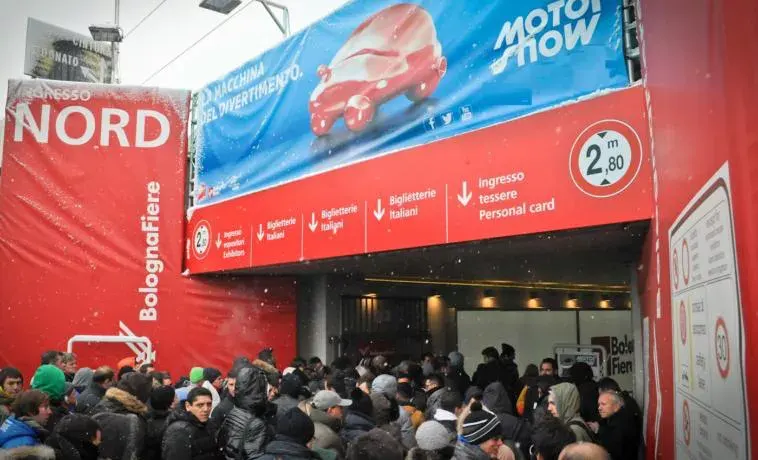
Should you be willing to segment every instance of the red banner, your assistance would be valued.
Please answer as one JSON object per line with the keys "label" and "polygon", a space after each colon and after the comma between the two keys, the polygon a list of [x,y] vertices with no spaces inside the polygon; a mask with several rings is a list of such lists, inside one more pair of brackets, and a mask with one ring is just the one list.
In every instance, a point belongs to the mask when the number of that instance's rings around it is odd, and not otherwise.
{"label": "red banner", "polygon": [[332,257],[584,227],[652,218],[652,206],[647,127],[642,89],[637,87],[559,108],[464,135],[403,151],[250,195],[194,210],[188,223],[187,264],[192,274]]}
{"label": "red banner", "polygon": [[[20,367],[28,378],[39,363],[40,354],[47,349],[65,350],[70,341],[81,366],[114,365],[122,358],[130,356],[157,362],[157,368],[184,376],[193,365],[229,368],[234,355],[253,355],[264,346],[273,345],[283,361],[294,356],[296,301],[292,279],[191,279],[182,275],[188,92],[181,91],[72,84],[37,80],[10,82],[5,131],[5,157],[0,187],[0,306],[3,312],[0,324],[0,364]],[[133,344],[76,342],[79,335],[146,337],[145,341]]]}

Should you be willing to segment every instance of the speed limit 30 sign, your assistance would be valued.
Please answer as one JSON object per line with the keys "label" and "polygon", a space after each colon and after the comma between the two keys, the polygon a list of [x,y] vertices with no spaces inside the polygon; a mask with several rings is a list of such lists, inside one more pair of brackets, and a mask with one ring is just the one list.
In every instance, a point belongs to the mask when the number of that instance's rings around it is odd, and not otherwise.
{"label": "speed limit 30 sign", "polygon": [[572,147],[569,160],[569,168],[571,177],[574,183],[583,193],[596,198],[606,198],[619,194],[633,183],[641,168],[642,162],[642,145],[638,135],[630,125],[618,120],[603,120],[592,124],[579,134]]}

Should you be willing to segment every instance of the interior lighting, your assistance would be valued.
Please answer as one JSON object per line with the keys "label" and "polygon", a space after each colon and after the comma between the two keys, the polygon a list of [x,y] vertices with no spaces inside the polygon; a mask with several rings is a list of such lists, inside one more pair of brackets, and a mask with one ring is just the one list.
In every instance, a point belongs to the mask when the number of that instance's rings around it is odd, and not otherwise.
{"label": "interior lighting", "polygon": [[241,4],[241,0],[203,0],[199,6],[205,9],[224,14],[228,14],[236,8]]}

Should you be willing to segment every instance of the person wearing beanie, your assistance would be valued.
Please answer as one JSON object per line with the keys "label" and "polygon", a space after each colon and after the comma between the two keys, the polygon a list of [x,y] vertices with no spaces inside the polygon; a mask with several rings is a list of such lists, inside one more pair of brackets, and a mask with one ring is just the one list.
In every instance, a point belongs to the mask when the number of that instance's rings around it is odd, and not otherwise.
{"label": "person wearing beanie", "polygon": [[396,398],[397,392],[397,380],[394,376],[387,374],[383,374],[376,377],[373,381],[371,385],[371,393],[382,393],[388,397],[392,398]]}
{"label": "person wearing beanie", "polygon": [[301,379],[293,372],[282,377],[279,387],[279,395],[271,401],[277,406],[277,414],[282,414],[298,406],[302,392]]}
{"label": "person wearing beanie", "polygon": [[415,437],[418,446],[409,450],[406,460],[449,460],[453,456],[456,437],[451,433],[442,425],[435,421],[427,421],[422,424],[416,432]]}
{"label": "person wearing beanie", "polygon": [[295,407],[277,416],[276,435],[273,441],[266,446],[265,454],[260,458],[264,460],[276,460],[285,459],[289,460],[306,459],[319,459],[316,453],[310,450],[309,445],[314,436],[315,429],[314,424],[308,416],[299,409]]}
{"label": "person wearing beanie", "polygon": [[64,417],[70,413],[65,404],[64,400],[66,393],[66,384],[65,375],[61,369],[55,365],[47,364],[39,367],[35,373],[31,388],[39,390],[48,395],[50,402],[50,408],[52,412],[45,425],[45,429],[52,432],[58,422]]}
{"label": "person wearing beanie", "polygon": [[169,417],[162,445],[161,460],[222,460],[223,457],[215,439],[215,432],[209,424],[212,402],[212,396],[209,390],[199,386],[191,389],[184,404],[184,410],[172,412]]}
{"label": "person wearing beanie", "polygon": [[470,407],[470,411],[463,419],[458,440],[455,449],[455,460],[476,460],[497,459],[500,449],[503,445],[500,421],[496,415],[484,410],[480,402],[473,402]]}
{"label": "person wearing beanie", "polygon": [[348,408],[340,436],[345,445],[349,445],[361,436],[377,427],[373,417],[373,404],[371,398],[360,389],[354,388],[349,396],[352,401],[352,405]]}
{"label": "person wearing beanie", "polygon": [[190,390],[202,384],[204,380],[204,376],[205,372],[204,368],[198,366],[191,368],[189,376],[189,385],[177,387],[176,394],[180,404],[183,404],[187,397]]}
{"label": "person wearing beanie", "polygon": [[221,372],[217,369],[213,368],[205,368],[203,371],[203,381],[201,386],[209,390],[212,396],[212,411],[220,404],[221,400],[219,393],[221,389],[223,380]]}
{"label": "person wearing beanie", "polygon": [[100,425],[102,429],[102,442],[100,447],[101,455],[105,458],[142,458],[144,454],[147,426],[146,416],[148,412],[147,402],[150,396],[152,388],[151,377],[133,372],[124,375],[115,386],[108,389],[103,399],[91,410],[90,414]]}
{"label": "person wearing beanie", "polygon": [[68,413],[66,415],[74,413],[77,404],[77,400],[78,394],[73,384],[66,381],[65,387],[63,405]]}
{"label": "person wearing beanie", "polygon": [[102,435],[101,429],[99,425],[95,420],[88,416],[79,414],[71,414],[60,420],[54,431],[46,440],[46,444],[54,449],[56,453],[56,458],[84,460],[97,460],[99,457],[98,447],[101,441]]}
{"label": "person wearing beanie", "polygon": [[160,460],[161,456],[161,446],[167,424],[167,420],[176,403],[175,390],[169,386],[162,386],[157,388],[152,389],[150,397],[150,409],[147,416],[147,423],[146,446],[145,460]]}
{"label": "person wearing beanie", "polygon": [[350,445],[347,455],[347,460],[403,460],[403,449],[401,445],[387,433],[380,429],[373,429],[357,439]]}

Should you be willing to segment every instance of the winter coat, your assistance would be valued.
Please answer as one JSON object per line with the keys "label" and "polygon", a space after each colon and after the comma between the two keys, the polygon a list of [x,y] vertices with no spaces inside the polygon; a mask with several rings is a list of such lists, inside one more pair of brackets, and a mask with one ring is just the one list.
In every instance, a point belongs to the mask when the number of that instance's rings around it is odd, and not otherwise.
{"label": "winter coat", "polygon": [[265,453],[260,460],[299,460],[320,459],[318,455],[307,447],[290,438],[278,434],[273,441],[265,447]]}
{"label": "winter coat", "polygon": [[417,414],[423,421],[423,415],[412,406],[402,406],[399,411],[399,417],[396,423],[399,426],[400,430],[402,444],[405,450],[409,450],[417,445],[415,437],[415,433],[418,427],[412,417]]}
{"label": "winter coat", "polygon": [[456,460],[489,460],[490,458],[478,445],[469,444],[459,440],[456,444],[453,459]]}
{"label": "winter coat", "polygon": [[42,445],[38,445],[34,446],[24,446],[2,451],[2,460],[56,460],[56,453],[54,449],[48,446]]}
{"label": "winter coat", "polygon": [[9,416],[0,428],[0,449],[9,449],[17,447],[30,446],[34,446],[42,443],[50,432],[40,425],[34,420],[28,417],[17,418],[14,416]]}
{"label": "winter coat", "polygon": [[483,389],[487,387],[490,384],[496,381],[505,382],[505,371],[502,364],[499,360],[492,360],[478,365],[477,368],[472,377],[472,385],[476,386]]}
{"label": "winter coat", "polygon": [[613,460],[636,460],[638,453],[640,442],[640,432],[637,426],[637,422],[630,408],[624,406],[615,414],[601,422],[597,435],[598,442],[608,451]]}
{"label": "winter coat", "polygon": [[448,372],[445,376],[446,386],[454,391],[458,391],[462,397],[464,396],[466,391],[471,385],[471,379],[464,369],[450,368]]}
{"label": "winter coat", "polygon": [[230,411],[234,408],[234,404],[233,400],[231,396],[227,395],[222,400],[220,404],[212,411],[211,416],[211,422],[214,426],[218,427],[222,426],[225,419],[228,415]]}
{"label": "winter coat", "polygon": [[502,367],[502,377],[500,381],[503,385],[508,393],[511,402],[511,406],[515,407],[519,395],[523,387],[523,384],[520,377],[517,364],[511,360],[507,359],[501,359]]}
{"label": "winter coat", "polygon": [[172,411],[166,410],[159,410],[151,409],[147,417],[146,447],[145,456],[145,460],[161,460],[162,442],[167,425],[167,420]]}
{"label": "winter coat", "polygon": [[251,460],[260,456],[271,437],[269,428],[263,417],[267,404],[267,382],[265,373],[256,367],[245,367],[239,371],[234,399],[234,407],[229,413],[220,429],[218,437],[219,444],[227,460],[237,460],[241,449],[243,460]]}
{"label": "winter coat", "polygon": [[77,399],[76,412],[82,414],[88,414],[101,400],[104,396],[106,391],[102,386],[92,381],[83,393],[80,394]]}
{"label": "winter coat", "polygon": [[494,382],[484,390],[482,402],[487,408],[499,418],[501,425],[503,438],[512,441],[519,448],[523,447],[522,451],[528,456],[528,448],[531,444],[531,427],[527,422],[512,415],[512,410],[507,392],[500,382]]}
{"label": "winter coat", "polygon": [[45,444],[54,449],[56,456],[55,458],[59,460],[99,460],[99,451],[98,447],[88,442],[78,442],[75,440],[69,439],[59,433],[51,433]]}
{"label": "winter coat", "polygon": [[427,420],[433,418],[434,414],[441,404],[441,397],[443,393],[444,388],[440,387],[427,394],[426,408],[424,415]]}
{"label": "winter coat", "polygon": [[146,442],[147,423],[146,417],[148,410],[147,406],[133,395],[123,390],[114,387],[107,390],[103,399],[91,410],[90,414],[100,425],[102,429],[102,442],[100,446],[100,451],[103,458],[130,460],[143,458]]}
{"label": "winter coat", "polygon": [[223,457],[215,441],[213,433],[208,424],[200,422],[192,413],[182,410],[172,412],[168,417],[162,443],[162,460],[188,460],[192,459],[207,460],[219,460]]}
{"label": "winter coat", "polygon": [[577,442],[591,442],[592,440],[589,429],[579,413],[580,405],[580,396],[576,386],[570,383],[561,383],[551,387],[550,390],[554,395],[555,405],[558,412],[558,418],[571,429],[576,438]]}
{"label": "winter coat", "polygon": [[341,431],[340,436],[345,446],[355,441],[359,437],[364,434],[367,433],[376,427],[374,420],[369,416],[357,411],[348,410],[345,419],[342,431]]}
{"label": "winter coat", "polygon": [[280,415],[285,413],[291,409],[297,407],[300,402],[299,400],[289,395],[282,394],[272,401],[277,407],[277,414]]}
{"label": "winter coat", "polygon": [[2,387],[0,387],[0,426],[4,422],[6,418],[10,417],[12,413],[11,407],[15,399],[15,397],[4,391]]}
{"label": "winter coat", "polygon": [[51,432],[54,430],[56,425],[65,417],[71,413],[66,405],[61,401],[51,401],[50,403],[51,415],[49,416],[45,425],[45,429]]}
{"label": "winter coat", "polygon": [[331,450],[335,452],[339,458],[344,458],[345,454],[345,448],[338,434],[341,428],[342,422],[340,419],[330,416],[326,412],[316,408],[308,404],[306,407],[306,412],[314,423],[314,435],[312,447],[322,449]]}

